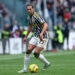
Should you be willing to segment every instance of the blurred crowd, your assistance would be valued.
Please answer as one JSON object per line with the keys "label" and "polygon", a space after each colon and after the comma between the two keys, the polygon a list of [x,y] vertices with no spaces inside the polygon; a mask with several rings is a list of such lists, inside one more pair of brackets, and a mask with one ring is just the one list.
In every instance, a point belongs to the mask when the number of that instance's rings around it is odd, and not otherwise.
{"label": "blurred crowd", "polygon": [[75,28],[75,0],[56,0],[56,21],[56,25],[54,25],[54,11],[55,13],[54,8],[54,2],[55,0],[47,0],[47,6],[49,14],[53,24],[53,29],[55,33],[55,35],[52,41],[52,44],[55,49],[57,47],[62,48],[63,44],[66,38],[67,40],[67,49],[69,49],[69,41],[68,43],[69,39],[69,32],[73,30],[74,32]]}
{"label": "blurred crowd", "polygon": [[[52,22],[52,29],[55,33],[54,38],[52,40],[52,44],[54,48],[56,48],[57,44],[59,48],[62,44],[63,46],[64,39],[67,38],[67,45],[68,43],[69,33],[72,29],[74,32],[75,28],[75,0],[56,0],[56,21],[56,25],[54,25],[54,12],[55,14],[54,7],[54,2],[55,0],[47,0],[47,6],[48,12]],[[24,27],[20,27],[18,24],[17,20],[14,20],[12,24],[11,19],[11,17],[7,11],[3,6],[1,2],[0,5],[0,25],[1,38],[7,38],[11,37],[16,38],[20,37],[24,38],[24,37],[26,33],[26,29],[25,31]],[[44,13],[43,9],[44,11],[44,7],[43,0],[41,0],[41,4],[40,8],[41,6],[41,11],[43,11]],[[37,2],[37,0],[30,0],[31,3],[36,6]],[[1,25],[2,24],[3,24],[3,26]],[[2,23],[1,22],[2,22],[4,23]]]}
{"label": "blurred crowd", "polygon": [[0,31],[1,35],[0,36],[0,40],[2,38],[3,39],[7,39],[13,37],[13,38],[17,38],[21,37],[24,38],[26,33],[25,29],[23,29],[25,28],[21,26],[20,28],[20,24],[19,26],[17,20],[14,20],[12,24],[11,20],[11,16],[10,16],[8,11],[7,13],[7,11],[3,6],[1,2],[0,5]]}
{"label": "blurred crowd", "polygon": [[[5,23],[10,24],[10,20],[9,15],[6,10],[3,6],[1,2],[0,5],[0,29],[3,28],[2,24],[3,24],[7,24]],[[4,23],[2,23],[2,22],[3,22]]]}
{"label": "blurred crowd", "polygon": [[[74,30],[75,28],[75,0],[57,0],[56,4],[56,8],[57,12],[56,10],[57,20],[58,20],[63,23],[64,21],[64,19],[68,19],[69,21],[67,22],[71,22],[71,26]],[[55,21],[53,20],[54,16],[53,18],[54,14],[54,0],[48,0],[47,5],[49,12],[50,18],[51,16],[52,21]],[[54,24],[54,23],[53,22],[53,24]]]}

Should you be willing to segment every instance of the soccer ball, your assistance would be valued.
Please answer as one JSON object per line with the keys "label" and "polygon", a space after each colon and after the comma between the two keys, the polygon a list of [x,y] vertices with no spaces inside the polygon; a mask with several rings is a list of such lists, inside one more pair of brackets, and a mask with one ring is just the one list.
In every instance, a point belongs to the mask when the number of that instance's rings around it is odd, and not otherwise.
{"label": "soccer ball", "polygon": [[39,67],[35,64],[33,64],[29,66],[29,71],[32,73],[36,73],[37,72]]}

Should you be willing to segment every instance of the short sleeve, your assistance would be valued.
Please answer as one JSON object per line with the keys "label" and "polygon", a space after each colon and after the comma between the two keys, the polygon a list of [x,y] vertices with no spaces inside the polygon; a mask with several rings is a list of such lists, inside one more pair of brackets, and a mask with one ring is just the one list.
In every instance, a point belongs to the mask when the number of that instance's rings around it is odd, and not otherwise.
{"label": "short sleeve", "polygon": [[39,17],[38,20],[40,24],[46,23],[45,22],[45,20],[41,17]]}

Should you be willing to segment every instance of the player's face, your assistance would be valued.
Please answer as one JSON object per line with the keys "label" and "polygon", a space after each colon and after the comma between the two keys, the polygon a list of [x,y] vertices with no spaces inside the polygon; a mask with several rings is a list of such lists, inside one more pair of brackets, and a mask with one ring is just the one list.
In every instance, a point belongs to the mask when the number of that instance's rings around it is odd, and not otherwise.
{"label": "player's face", "polygon": [[31,7],[33,6],[27,6],[27,11],[29,15],[32,15],[34,10],[35,9]]}

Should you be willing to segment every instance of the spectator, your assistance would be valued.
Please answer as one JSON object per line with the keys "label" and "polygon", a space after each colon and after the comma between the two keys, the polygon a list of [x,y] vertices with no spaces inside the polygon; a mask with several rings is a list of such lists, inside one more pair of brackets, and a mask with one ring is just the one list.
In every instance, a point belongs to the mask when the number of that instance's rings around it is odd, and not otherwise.
{"label": "spectator", "polygon": [[2,38],[4,39],[8,39],[10,36],[10,31],[9,24],[5,24],[4,27],[3,31],[2,32]]}
{"label": "spectator", "polygon": [[71,23],[70,23],[68,18],[64,18],[63,29],[63,31],[64,41],[66,37],[67,41],[67,50],[68,48],[68,44],[69,36],[69,32],[71,28]]}
{"label": "spectator", "polygon": [[62,4],[65,8],[68,4],[67,0],[62,0],[61,2],[61,6]]}
{"label": "spectator", "polygon": [[20,28],[21,38],[24,38],[27,32],[27,31],[24,30],[24,28]]}
{"label": "spectator", "polygon": [[52,45],[54,49],[58,49],[57,48],[61,49],[62,47],[63,41],[63,37],[61,24],[58,20],[57,23],[58,24],[54,26],[54,30],[55,34],[53,40],[52,41]]}
{"label": "spectator", "polygon": [[5,24],[4,27],[4,28],[2,32],[2,37],[1,35],[2,39],[2,43],[3,49],[3,54],[5,54],[6,47],[6,43],[7,41],[9,46],[9,42],[10,32],[9,24]]}
{"label": "spectator", "polygon": [[2,14],[3,16],[4,17],[5,17],[7,13],[5,9],[4,9]]}
{"label": "spectator", "polygon": [[[58,8],[57,6],[57,17],[61,17],[62,18],[64,14],[64,8],[61,4]],[[62,12],[61,13],[61,11],[62,11]]]}
{"label": "spectator", "polygon": [[72,18],[71,16],[72,21],[75,21],[75,6],[71,8],[71,14]]}
{"label": "spectator", "polygon": [[20,36],[20,31],[17,29],[16,29],[14,34],[13,35],[14,38],[19,38]]}
{"label": "spectator", "polygon": [[10,19],[8,13],[5,14],[4,12],[5,16],[4,14],[4,24],[6,24],[6,23],[10,25]]}
{"label": "spectator", "polygon": [[64,10],[64,16],[62,17],[67,18],[69,19],[70,17],[70,11],[69,7],[65,7]]}
{"label": "spectator", "polygon": [[71,9],[75,4],[74,0],[68,0],[68,4],[71,6],[69,8]]}
{"label": "spectator", "polygon": [[12,36],[11,34],[12,37],[16,30],[19,30],[19,26],[16,20],[15,20],[13,25],[10,26]]}
{"label": "spectator", "polygon": [[[52,22],[54,23],[54,7],[52,6],[54,6],[53,3],[54,2],[51,2],[47,1],[47,6],[49,14],[50,17]],[[53,23],[53,25],[54,25],[54,24]]]}

